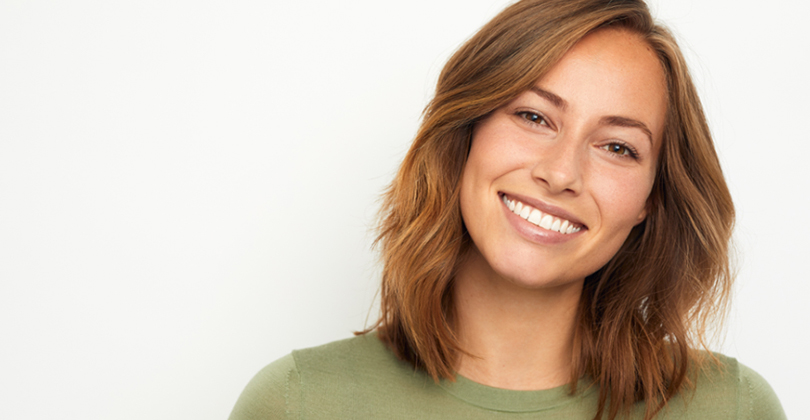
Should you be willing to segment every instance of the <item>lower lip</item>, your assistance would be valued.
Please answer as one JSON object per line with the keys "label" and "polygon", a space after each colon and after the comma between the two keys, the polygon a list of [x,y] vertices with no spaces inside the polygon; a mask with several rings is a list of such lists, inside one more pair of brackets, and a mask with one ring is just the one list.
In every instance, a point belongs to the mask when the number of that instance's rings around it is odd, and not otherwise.
{"label": "lower lip", "polygon": [[534,243],[541,244],[560,244],[575,239],[587,230],[583,229],[575,233],[567,234],[545,229],[529,222],[511,211],[503,202],[502,198],[498,197],[507,219],[517,232],[521,236]]}

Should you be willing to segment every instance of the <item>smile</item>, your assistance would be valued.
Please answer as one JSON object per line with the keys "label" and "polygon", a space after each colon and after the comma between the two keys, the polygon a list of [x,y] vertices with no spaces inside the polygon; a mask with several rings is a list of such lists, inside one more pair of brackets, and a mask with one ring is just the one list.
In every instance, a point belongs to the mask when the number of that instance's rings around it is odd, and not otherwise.
{"label": "smile", "polygon": [[504,203],[510,211],[531,223],[542,228],[564,234],[572,234],[580,231],[582,227],[570,221],[544,213],[539,210],[515,200],[510,200],[503,194],[502,199]]}

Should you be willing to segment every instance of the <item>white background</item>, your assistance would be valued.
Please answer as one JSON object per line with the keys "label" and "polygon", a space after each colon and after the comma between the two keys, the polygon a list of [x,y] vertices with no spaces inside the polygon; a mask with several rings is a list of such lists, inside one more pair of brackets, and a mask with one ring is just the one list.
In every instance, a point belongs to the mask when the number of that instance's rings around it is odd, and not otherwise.
{"label": "white background", "polygon": [[[1,0],[0,5],[0,419],[219,419],[226,418],[244,385],[259,368],[292,350],[346,337],[365,325],[379,283],[370,232],[379,194],[389,181],[414,135],[441,66],[453,50],[508,2],[500,0],[411,1],[407,2],[353,1],[21,1]],[[653,13],[673,27],[686,51],[701,92],[738,211],[739,280],[725,342],[716,347],[760,372],[774,387],[791,419],[803,418],[810,375],[807,298],[810,294],[805,264],[810,258],[808,208],[810,86],[808,80],[807,2],[662,0],[652,3]]]}

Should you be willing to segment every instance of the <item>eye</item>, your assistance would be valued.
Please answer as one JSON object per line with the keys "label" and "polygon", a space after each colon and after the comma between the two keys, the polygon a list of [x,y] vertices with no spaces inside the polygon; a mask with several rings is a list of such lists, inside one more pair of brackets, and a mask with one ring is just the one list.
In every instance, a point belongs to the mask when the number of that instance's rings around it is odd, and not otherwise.
{"label": "eye", "polygon": [[516,113],[516,114],[528,122],[535,124],[549,126],[548,122],[545,117],[537,113],[529,111],[520,111]]}
{"label": "eye", "polygon": [[629,157],[635,159],[639,158],[637,152],[630,146],[626,144],[617,142],[613,142],[608,144],[600,147],[604,150],[621,157]]}

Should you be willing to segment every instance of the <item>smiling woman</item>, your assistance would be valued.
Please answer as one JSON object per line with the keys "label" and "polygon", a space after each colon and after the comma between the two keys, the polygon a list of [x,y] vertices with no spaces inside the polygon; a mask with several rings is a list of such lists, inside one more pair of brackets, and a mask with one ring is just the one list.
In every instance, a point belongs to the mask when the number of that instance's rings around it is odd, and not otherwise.
{"label": "smiling woman", "polygon": [[[580,290],[584,278],[606,264],[624,242],[631,229],[643,221],[647,211],[647,200],[653,185],[666,112],[666,89],[664,75],[657,57],[638,36],[625,30],[603,29],[589,35],[577,44],[532,88],[478,122],[473,130],[471,147],[461,182],[460,201],[463,220],[474,245],[471,249],[470,261],[480,257],[493,266],[487,276],[501,276],[527,287],[556,286],[566,285]],[[633,127],[623,121],[634,121]],[[474,271],[482,274],[481,266]]]}
{"label": "smiling woman", "polygon": [[445,66],[419,132],[384,200],[378,238],[383,264],[380,317],[375,326],[352,339],[294,352],[263,369],[244,391],[230,418],[235,419],[306,418],[453,418],[532,417],[578,419],[651,418],[661,415],[669,419],[784,419],[778,399],[760,376],[731,358],[703,351],[705,325],[725,309],[732,279],[727,253],[735,214],[699,100],[674,37],[653,22],[645,4],[638,0],[523,0],[507,8],[461,47]]}

